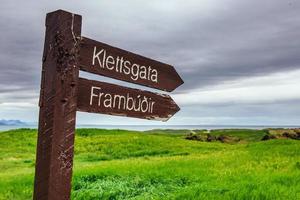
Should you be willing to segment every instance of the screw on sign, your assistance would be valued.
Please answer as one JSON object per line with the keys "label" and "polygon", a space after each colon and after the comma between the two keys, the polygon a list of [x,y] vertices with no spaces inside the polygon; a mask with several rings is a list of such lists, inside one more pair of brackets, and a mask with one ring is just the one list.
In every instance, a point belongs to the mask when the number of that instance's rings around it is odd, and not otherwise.
{"label": "screw on sign", "polygon": [[176,104],[169,95],[150,92],[97,81],[84,79],[79,77],[79,70],[85,71],[133,83],[166,91],[172,91],[184,83],[172,66],[99,42],[81,36],[82,16],[61,10],[46,14],[46,32],[43,56],[42,74],[39,107],[40,105],[35,177],[33,200],[70,200],[75,130],[76,111],[90,112],[155,120],[166,121],[180,110]]}

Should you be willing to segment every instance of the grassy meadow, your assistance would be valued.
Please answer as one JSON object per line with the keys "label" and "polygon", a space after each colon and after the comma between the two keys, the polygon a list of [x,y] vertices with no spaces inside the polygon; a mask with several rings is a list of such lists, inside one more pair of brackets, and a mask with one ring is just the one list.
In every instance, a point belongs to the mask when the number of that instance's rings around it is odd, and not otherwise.
{"label": "grassy meadow", "polygon": [[[266,133],[264,130],[218,130],[210,132],[211,135],[223,135],[239,139],[224,143],[219,141],[207,142],[185,139],[190,130],[156,130],[141,132],[135,131],[88,129],[77,129],[76,134],[73,179],[72,199],[83,200],[105,199],[110,200],[117,199],[122,200],[167,199],[171,200],[208,199],[216,200],[221,199],[256,199],[275,200],[300,199],[300,141],[291,139],[277,139],[261,141]],[[32,199],[33,181],[37,131],[30,129],[19,129],[0,132],[0,200],[23,200]],[[192,134],[205,134],[205,131],[193,130]]]}

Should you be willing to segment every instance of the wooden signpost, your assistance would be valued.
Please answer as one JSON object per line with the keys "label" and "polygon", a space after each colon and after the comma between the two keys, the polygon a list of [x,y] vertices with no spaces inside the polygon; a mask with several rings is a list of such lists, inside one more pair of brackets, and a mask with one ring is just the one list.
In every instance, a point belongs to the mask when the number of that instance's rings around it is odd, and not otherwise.
{"label": "wooden signpost", "polygon": [[43,57],[42,76],[39,107],[40,106],[36,163],[33,200],[70,200],[75,130],[76,111],[90,112],[155,120],[166,121],[180,109],[169,95],[150,92],[87,79],[79,78],[79,70],[85,71],[166,91],[172,91],[184,83],[172,66],[123,50],[81,36],[81,16],[61,10],[46,14],[46,32]]}

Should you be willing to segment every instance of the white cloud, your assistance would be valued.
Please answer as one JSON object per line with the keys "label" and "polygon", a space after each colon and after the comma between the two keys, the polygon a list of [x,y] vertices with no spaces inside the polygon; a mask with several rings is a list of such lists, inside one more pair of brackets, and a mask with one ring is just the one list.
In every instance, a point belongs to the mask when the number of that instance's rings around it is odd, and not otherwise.
{"label": "white cloud", "polygon": [[5,111],[14,110],[24,110],[32,108],[36,108],[38,106],[36,105],[31,103],[21,102],[11,102],[7,103],[0,103],[0,110],[4,111],[7,110]]}
{"label": "white cloud", "polygon": [[[39,94],[41,62],[45,28],[44,23],[46,13],[59,9],[67,10],[83,15],[83,35],[160,61],[172,64],[186,82],[172,94],[182,110],[167,123],[174,124],[277,124],[300,124],[299,118],[300,106],[300,95],[298,91],[300,73],[299,68],[299,58],[300,44],[299,40],[300,22],[299,11],[300,5],[297,1],[269,0],[262,1],[256,0],[248,1],[226,0],[222,1],[204,0],[155,0],[151,1],[129,0],[101,1],[97,0],[85,1],[64,1],[58,0],[48,1],[44,0],[36,1],[31,0],[26,1],[6,0],[2,3],[0,15],[0,24],[3,30],[0,51],[0,118],[13,119],[19,119],[27,121],[37,121],[38,115],[38,98]],[[127,124],[150,124],[155,122],[126,118],[80,113],[78,117],[78,123]],[[139,87],[133,84],[129,87]]]}
{"label": "white cloud", "polygon": [[300,92],[299,88],[300,84],[300,70],[294,70],[296,71],[284,72],[276,73],[265,76],[259,77],[253,77],[232,81],[234,82],[225,82],[225,83],[203,89],[196,89],[190,92],[186,93],[178,94],[173,96],[176,101],[177,102],[182,105],[195,105],[218,104],[245,104],[274,103],[283,101],[300,100]]}

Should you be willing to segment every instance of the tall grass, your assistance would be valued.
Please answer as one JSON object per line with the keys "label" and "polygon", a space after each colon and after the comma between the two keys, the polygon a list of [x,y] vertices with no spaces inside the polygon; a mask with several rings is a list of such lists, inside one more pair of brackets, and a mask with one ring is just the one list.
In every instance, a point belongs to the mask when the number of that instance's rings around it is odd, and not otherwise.
{"label": "tall grass", "polygon": [[[226,144],[218,142],[211,143],[185,140],[184,136],[189,130],[174,131],[170,130],[164,131],[160,130],[144,132],[117,130],[79,129],[76,133],[72,199],[165,199],[273,199],[300,199],[300,145],[298,140],[281,140],[259,141],[264,136],[264,131],[238,130],[214,131],[210,134],[224,134],[242,138],[243,142],[235,144]],[[23,200],[32,198],[36,137],[36,130],[23,129],[0,132],[0,200]]]}

